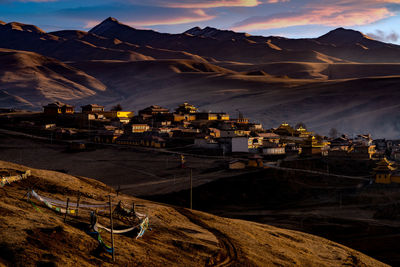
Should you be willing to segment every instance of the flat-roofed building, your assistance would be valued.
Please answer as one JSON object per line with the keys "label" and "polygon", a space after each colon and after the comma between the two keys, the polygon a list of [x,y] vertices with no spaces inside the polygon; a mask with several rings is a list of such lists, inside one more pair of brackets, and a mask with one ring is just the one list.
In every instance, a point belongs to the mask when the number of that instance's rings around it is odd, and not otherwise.
{"label": "flat-roofed building", "polygon": [[196,113],[196,119],[199,120],[206,120],[210,121],[219,120],[229,120],[229,114],[221,112],[220,113],[216,112],[200,112]]}
{"label": "flat-roofed building", "polygon": [[150,127],[149,125],[145,124],[130,124],[126,127],[128,128],[127,132],[138,133],[142,133],[148,131],[149,131]]}
{"label": "flat-roofed building", "polygon": [[89,113],[104,112],[104,106],[103,106],[96,104],[87,104],[89,105],[81,106],[82,112],[83,113]]}
{"label": "flat-roofed building", "polygon": [[138,112],[139,116],[146,115],[152,115],[152,116],[160,114],[167,114],[169,113],[169,109],[161,107],[162,106],[157,105],[153,105],[148,107],[144,109],[143,109]]}

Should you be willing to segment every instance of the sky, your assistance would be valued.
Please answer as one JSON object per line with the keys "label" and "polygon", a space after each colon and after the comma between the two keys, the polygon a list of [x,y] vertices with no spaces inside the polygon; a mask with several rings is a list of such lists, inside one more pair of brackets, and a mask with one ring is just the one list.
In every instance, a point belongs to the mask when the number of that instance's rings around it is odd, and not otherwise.
{"label": "sky", "polygon": [[116,18],[121,22],[140,29],[152,29],[160,32],[181,33],[193,27],[198,26],[202,28],[207,26],[265,36],[274,35],[292,38],[311,38],[320,36],[335,28],[342,27],[358,30],[376,39],[387,42],[400,44],[400,0],[219,0],[84,0],[0,0],[0,20],[7,22],[15,21],[35,25],[48,32],[66,29],[88,30],[110,16]]}

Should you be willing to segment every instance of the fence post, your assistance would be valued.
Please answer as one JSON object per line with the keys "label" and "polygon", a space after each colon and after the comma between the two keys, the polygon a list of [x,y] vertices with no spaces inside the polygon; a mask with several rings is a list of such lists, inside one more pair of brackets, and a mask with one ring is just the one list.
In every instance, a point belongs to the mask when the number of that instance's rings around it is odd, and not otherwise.
{"label": "fence post", "polygon": [[113,221],[112,210],[111,195],[109,195],[109,200],[110,216],[111,233],[112,249],[112,259],[114,263],[115,261],[115,255],[114,244],[113,227]]}
{"label": "fence post", "polygon": [[64,220],[64,224],[66,221],[66,220],[68,212],[69,202],[69,198],[67,198],[66,210]]}
{"label": "fence post", "polygon": [[190,209],[192,209],[192,194],[193,196],[192,191],[192,167],[190,170]]}
{"label": "fence post", "polygon": [[79,192],[78,199],[77,200],[76,213],[76,217],[78,217],[79,207],[80,200],[81,194],[80,190]]}

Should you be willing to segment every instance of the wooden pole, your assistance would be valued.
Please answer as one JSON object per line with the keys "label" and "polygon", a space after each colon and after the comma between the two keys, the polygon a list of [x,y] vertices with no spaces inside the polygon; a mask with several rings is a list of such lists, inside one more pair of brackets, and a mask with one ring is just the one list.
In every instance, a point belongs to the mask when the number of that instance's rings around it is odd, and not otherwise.
{"label": "wooden pole", "polygon": [[112,250],[112,259],[114,263],[115,261],[115,255],[114,244],[113,227],[113,221],[112,210],[111,195],[109,195],[109,201],[110,213],[110,217],[111,233]]}
{"label": "wooden pole", "polygon": [[192,209],[192,167],[190,170],[190,209]]}
{"label": "wooden pole", "polygon": [[80,202],[81,192],[79,191],[78,199],[77,200],[76,213],[76,217],[78,217],[79,207]]}
{"label": "wooden pole", "polygon": [[67,214],[68,214],[69,202],[69,198],[67,198],[66,210],[64,220],[64,224],[66,222]]}

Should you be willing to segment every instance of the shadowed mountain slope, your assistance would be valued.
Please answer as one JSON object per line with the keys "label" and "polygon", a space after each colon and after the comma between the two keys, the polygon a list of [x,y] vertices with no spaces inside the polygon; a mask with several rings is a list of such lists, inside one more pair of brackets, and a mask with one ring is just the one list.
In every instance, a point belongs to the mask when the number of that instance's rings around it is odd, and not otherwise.
{"label": "shadowed mountain slope", "polygon": [[53,32],[51,34],[56,36],[70,40],[77,40],[86,42],[96,46],[124,51],[128,51],[145,55],[152,58],[159,59],[189,59],[196,60],[200,62],[207,62],[207,60],[199,56],[195,55],[182,51],[176,51],[164,49],[157,49],[150,46],[141,46],[121,41],[115,38],[109,38],[101,36],[91,33],[82,31],[68,30]]}
{"label": "shadowed mountain slope", "polygon": [[221,60],[247,62],[257,63],[269,61],[294,61],[317,62],[343,62],[343,60],[327,56],[309,49],[300,50],[296,51],[282,50],[273,46],[255,42],[247,39],[219,39],[193,35],[185,33],[181,34],[171,34],[161,33],[150,30],[139,30],[123,24],[113,18],[108,18],[88,32],[92,33],[110,38],[115,38],[127,42],[140,45],[149,45],[153,47],[162,48],[179,51],[186,51],[200,56],[213,58],[217,60]]}
{"label": "shadowed mountain slope", "polygon": [[290,62],[278,62],[259,64],[250,64],[230,62],[217,62],[216,65],[238,72],[253,72],[262,71],[271,75],[284,77],[285,76],[295,79],[317,79],[330,80],[373,77],[384,76],[397,76],[400,72],[400,63],[335,63],[331,64],[327,63]]}
{"label": "shadowed mountain slope", "polygon": [[76,60],[110,59],[127,60],[147,60],[152,58],[136,52],[110,48],[98,47],[83,40],[75,39],[67,39],[43,32],[42,30],[35,26],[12,22],[2,25],[0,23],[0,47],[3,48],[36,52],[46,56],[53,57],[63,61]]}
{"label": "shadowed mountain slope", "polygon": [[54,100],[71,101],[81,100],[106,90],[106,86],[95,78],[82,71],[65,64],[59,61],[31,52],[20,51],[4,49],[0,49],[0,106],[7,106],[31,108],[40,106]]}
{"label": "shadowed mountain slope", "polygon": [[312,50],[335,58],[339,58],[343,60],[368,63],[375,62],[393,62],[400,62],[400,45],[389,44],[374,40],[360,32],[348,29],[340,28],[333,30],[326,34],[318,38],[300,39],[292,39],[281,37],[271,36],[267,37],[261,36],[254,36],[244,33],[238,33],[231,31],[226,31],[208,27],[201,29],[196,27],[184,32],[193,36],[208,37],[218,40],[229,40],[233,39],[240,40],[247,40],[256,43],[272,45],[277,48],[292,51]]}

